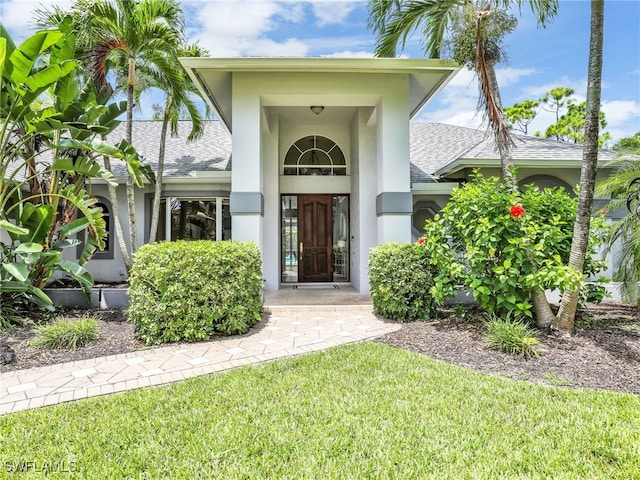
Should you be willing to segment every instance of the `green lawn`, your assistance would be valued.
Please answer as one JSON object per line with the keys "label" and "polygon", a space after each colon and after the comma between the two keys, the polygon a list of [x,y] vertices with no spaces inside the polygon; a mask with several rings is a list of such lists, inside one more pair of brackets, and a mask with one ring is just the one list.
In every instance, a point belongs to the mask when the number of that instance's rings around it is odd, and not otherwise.
{"label": "green lawn", "polygon": [[[147,479],[244,478],[366,479],[521,478],[629,479],[640,478],[640,395],[550,388],[480,374],[376,343],[364,343],[195,379],[160,388],[151,388],[0,417],[0,477],[19,478]],[[41,470],[46,461],[53,471],[57,464],[70,471],[55,473],[31,472],[20,475],[8,471],[21,464]]]}

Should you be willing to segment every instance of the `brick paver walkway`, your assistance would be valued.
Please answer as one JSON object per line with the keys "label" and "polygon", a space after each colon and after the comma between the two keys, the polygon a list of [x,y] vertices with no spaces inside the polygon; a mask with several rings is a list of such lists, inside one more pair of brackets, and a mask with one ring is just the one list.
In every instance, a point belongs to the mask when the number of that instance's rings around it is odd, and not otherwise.
{"label": "brick paver walkway", "polygon": [[373,338],[401,328],[398,324],[386,321],[375,316],[370,305],[340,306],[304,306],[272,307],[269,320],[256,325],[248,334],[199,343],[181,344],[36,368],[0,373],[0,415],[70,401],[134,389],[165,384],[246,365],[320,350],[339,345]]}

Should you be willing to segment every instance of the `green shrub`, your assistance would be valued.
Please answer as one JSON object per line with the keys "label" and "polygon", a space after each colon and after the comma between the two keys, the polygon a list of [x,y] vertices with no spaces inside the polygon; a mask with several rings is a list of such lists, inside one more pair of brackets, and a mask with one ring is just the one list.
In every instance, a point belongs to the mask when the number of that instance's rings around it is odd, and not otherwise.
{"label": "green shrub", "polygon": [[435,313],[436,305],[429,292],[433,284],[433,267],[429,265],[428,251],[417,244],[388,243],[372,249],[369,256],[369,280],[372,300],[375,311],[384,317],[401,322],[419,319],[428,319]]}
{"label": "green shrub", "polygon": [[204,340],[219,332],[229,335],[244,333],[261,319],[262,303],[261,292],[262,284],[260,252],[255,244],[242,242],[178,241],[144,245],[136,253],[133,267],[130,277],[128,318],[136,325],[136,335],[148,345],[168,342]]}
{"label": "green shrub", "polygon": [[518,319],[502,319],[492,315],[487,324],[488,333],[486,339],[489,346],[511,354],[516,354],[528,357],[538,356],[538,341],[535,336],[535,332],[523,321]]}
{"label": "green shrub", "polygon": [[579,287],[585,276],[593,274],[602,268],[603,263],[594,259],[595,247],[602,241],[603,219],[593,218],[589,251],[583,273],[567,266],[577,205],[577,201],[561,188],[541,190],[532,184],[515,193],[496,177],[486,178],[477,173],[472,181],[452,191],[450,200],[435,218],[426,222],[423,247],[429,252],[437,273],[432,294],[440,302],[454,295],[456,285],[463,285],[471,291],[481,307],[492,313],[504,316],[534,316],[530,296],[533,289],[563,289]]}
{"label": "green shrub", "polygon": [[32,348],[45,349],[76,349],[85,345],[92,341],[97,339],[99,335],[96,318],[90,317],[83,317],[79,319],[74,319],[59,317],[53,323],[39,327],[37,335],[28,343]]}

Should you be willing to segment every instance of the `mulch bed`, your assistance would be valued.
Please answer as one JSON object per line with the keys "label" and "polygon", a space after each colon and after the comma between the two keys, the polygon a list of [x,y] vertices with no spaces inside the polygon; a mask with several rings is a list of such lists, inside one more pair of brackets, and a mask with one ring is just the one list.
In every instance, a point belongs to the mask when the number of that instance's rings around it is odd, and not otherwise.
{"label": "mulch bed", "polygon": [[[542,332],[538,334],[541,350],[540,356],[532,358],[510,355],[488,348],[485,340],[484,315],[476,309],[467,310],[463,318],[457,316],[453,309],[442,309],[436,319],[403,324],[399,331],[380,337],[376,341],[423,354],[429,357],[486,373],[548,385],[601,389],[622,392],[640,393],[640,319],[636,306],[613,303],[591,305],[577,318],[575,334],[568,338]],[[62,312],[66,318],[90,314],[98,319],[100,339],[76,350],[37,350],[28,346],[28,341],[36,334],[37,320],[33,320],[26,326],[0,332],[0,344],[8,343],[16,353],[16,361],[8,365],[0,365],[0,372],[28,368],[133,351],[145,348],[144,344],[135,338],[133,325],[127,321],[124,312],[117,310],[105,310],[93,311],[70,310]]]}

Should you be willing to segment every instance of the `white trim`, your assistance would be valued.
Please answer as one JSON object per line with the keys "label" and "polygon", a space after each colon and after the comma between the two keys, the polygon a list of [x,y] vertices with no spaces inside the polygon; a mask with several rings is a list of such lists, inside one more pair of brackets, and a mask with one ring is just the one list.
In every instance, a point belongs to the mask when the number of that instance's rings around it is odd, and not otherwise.
{"label": "white trim", "polygon": [[425,194],[444,195],[448,195],[453,190],[459,186],[459,182],[445,182],[441,183],[413,183],[411,187],[411,194]]}

